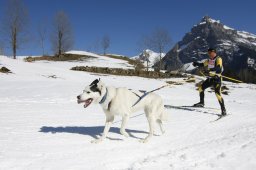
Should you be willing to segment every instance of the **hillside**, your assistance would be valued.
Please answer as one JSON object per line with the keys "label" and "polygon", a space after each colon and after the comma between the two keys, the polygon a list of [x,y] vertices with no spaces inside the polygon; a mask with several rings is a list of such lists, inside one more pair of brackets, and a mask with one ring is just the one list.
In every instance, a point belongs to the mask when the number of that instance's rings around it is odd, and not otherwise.
{"label": "hillside", "polygon": [[[146,118],[142,111],[133,114],[128,123],[127,131],[130,135],[129,139],[119,134],[120,117],[116,117],[107,139],[103,143],[95,144],[90,142],[100,136],[104,128],[105,116],[101,108],[97,105],[91,105],[86,109],[77,104],[76,96],[82,92],[85,86],[97,78],[101,78],[107,86],[124,87],[136,90],[152,90],[164,85],[166,81],[179,81],[183,79],[153,79],[123,76],[116,76],[73,71],[69,68],[79,65],[102,66],[129,68],[129,63],[119,60],[97,56],[93,60],[61,62],[45,61],[37,61],[30,63],[19,60],[14,60],[0,55],[0,65],[9,68],[13,73],[7,74],[0,73],[0,169],[17,170],[54,169],[91,170],[108,169],[125,170],[132,169],[136,170],[161,169],[173,169],[177,170],[194,169],[214,170],[219,169],[231,170],[238,169],[256,169],[256,119],[255,112],[256,86],[251,84],[236,84],[223,82],[230,90],[230,95],[224,95],[227,111],[230,115],[216,122],[210,122],[217,118],[216,114],[220,113],[219,106],[215,95],[207,90],[206,95],[206,105],[209,109],[177,109],[180,105],[191,105],[200,99],[193,82],[164,88],[155,92],[163,98],[169,116],[169,122],[164,122],[165,134],[160,136],[160,130],[156,128],[156,135],[147,143],[140,143],[139,140],[145,137],[148,131],[148,126]],[[200,82],[200,77],[196,77]]]}

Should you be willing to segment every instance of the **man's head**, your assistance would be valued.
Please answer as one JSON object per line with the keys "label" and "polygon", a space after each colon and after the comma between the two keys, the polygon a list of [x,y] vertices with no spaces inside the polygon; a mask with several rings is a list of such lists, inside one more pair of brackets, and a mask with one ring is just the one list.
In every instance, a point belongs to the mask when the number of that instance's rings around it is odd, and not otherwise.
{"label": "man's head", "polygon": [[217,53],[216,55],[216,50],[213,48],[209,48],[208,50],[208,54],[211,59],[214,59],[212,58],[216,57]]}

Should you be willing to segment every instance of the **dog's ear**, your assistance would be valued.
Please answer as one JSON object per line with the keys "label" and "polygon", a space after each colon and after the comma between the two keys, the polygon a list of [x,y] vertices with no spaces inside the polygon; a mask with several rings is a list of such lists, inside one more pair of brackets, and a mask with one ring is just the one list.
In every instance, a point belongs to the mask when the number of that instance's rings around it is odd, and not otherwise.
{"label": "dog's ear", "polygon": [[101,95],[101,91],[98,87],[98,83],[96,84],[94,84],[90,86],[90,90],[94,92],[99,92],[100,96]]}
{"label": "dog's ear", "polygon": [[96,85],[97,87],[97,85],[99,81],[100,80],[96,79],[89,85],[91,86]]}
{"label": "dog's ear", "polygon": [[99,82],[97,83],[97,87],[101,92],[102,89],[105,85],[104,84],[100,79],[99,77]]}

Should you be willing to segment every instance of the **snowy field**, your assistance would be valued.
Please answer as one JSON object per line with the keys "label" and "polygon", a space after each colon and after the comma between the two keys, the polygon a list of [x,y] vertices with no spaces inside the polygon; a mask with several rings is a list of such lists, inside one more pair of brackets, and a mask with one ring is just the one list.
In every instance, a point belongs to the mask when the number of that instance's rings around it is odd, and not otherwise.
{"label": "snowy field", "polygon": [[[76,170],[136,170],[140,169],[145,170],[166,169],[185,170],[196,169],[209,170],[256,170],[256,86],[248,84],[235,84],[224,82],[230,89],[230,94],[224,96],[227,111],[230,115],[215,122],[210,122],[217,118],[216,114],[220,113],[219,106],[214,93],[206,92],[206,106],[218,109],[199,109],[195,110],[167,109],[170,121],[163,123],[167,133],[161,136],[158,128],[156,134],[148,143],[140,143],[139,140],[147,136],[148,126],[146,118],[142,111],[134,114],[129,121],[127,130],[131,137],[127,138],[119,134],[120,117],[116,117],[107,139],[98,145],[90,142],[100,136],[104,128],[105,116],[99,105],[91,105],[86,109],[77,104],[76,96],[82,92],[83,88],[97,78],[101,78],[106,84],[118,87],[125,87],[138,90],[152,90],[165,84],[165,80],[159,80],[135,77],[114,76],[74,71],[69,70],[72,66],[83,65],[89,65],[130,68],[125,61],[110,59],[97,58],[90,62],[53,62],[43,61],[32,63],[26,63],[21,60],[13,60],[0,55],[0,67],[4,66],[10,69],[14,74],[0,74],[0,170],[55,170],[59,169]],[[191,105],[199,101],[199,97],[194,84],[183,84],[185,85],[167,87],[156,92],[164,99],[165,105],[179,106],[186,105]]]}

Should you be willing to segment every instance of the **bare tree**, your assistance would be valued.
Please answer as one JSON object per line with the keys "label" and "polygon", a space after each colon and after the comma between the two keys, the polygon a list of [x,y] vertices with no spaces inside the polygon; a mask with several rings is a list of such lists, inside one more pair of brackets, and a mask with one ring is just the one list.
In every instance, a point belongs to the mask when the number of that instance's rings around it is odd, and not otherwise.
{"label": "bare tree", "polygon": [[157,65],[160,61],[159,59],[161,58],[154,58],[153,65],[155,66],[154,69],[155,71],[159,71],[160,70]]}
{"label": "bare tree", "polygon": [[28,11],[22,1],[23,0],[9,0],[6,6],[6,9],[5,14],[3,20],[3,29],[4,35],[11,47],[13,54],[13,58],[16,59],[17,50],[21,45],[23,43],[26,41],[26,30],[28,22]]}
{"label": "bare tree", "polygon": [[103,49],[104,55],[106,54],[106,50],[109,48],[110,44],[110,40],[109,36],[105,35],[102,39],[102,40],[101,44]]}
{"label": "bare tree", "polygon": [[69,19],[66,14],[62,11],[57,13],[54,19],[53,28],[53,30],[51,36],[52,49],[56,55],[57,54],[59,57],[65,52],[71,49],[74,43],[73,39],[73,35],[71,25]]}
{"label": "bare tree", "polygon": [[143,51],[139,56],[139,58],[145,62],[146,61],[147,66],[147,70],[148,72],[149,64],[150,61],[149,60],[150,55],[148,51],[147,50],[143,50]]}
{"label": "bare tree", "polygon": [[144,40],[144,44],[149,48],[159,53],[159,71],[161,70],[162,66],[162,54],[170,44],[171,42],[171,38],[167,30],[160,28],[156,29],[155,29],[149,37],[145,37]]}
{"label": "bare tree", "polygon": [[38,27],[38,32],[40,45],[42,49],[42,54],[45,55],[45,42],[47,34],[47,29],[45,25],[47,24],[44,22],[40,22],[39,26]]}

